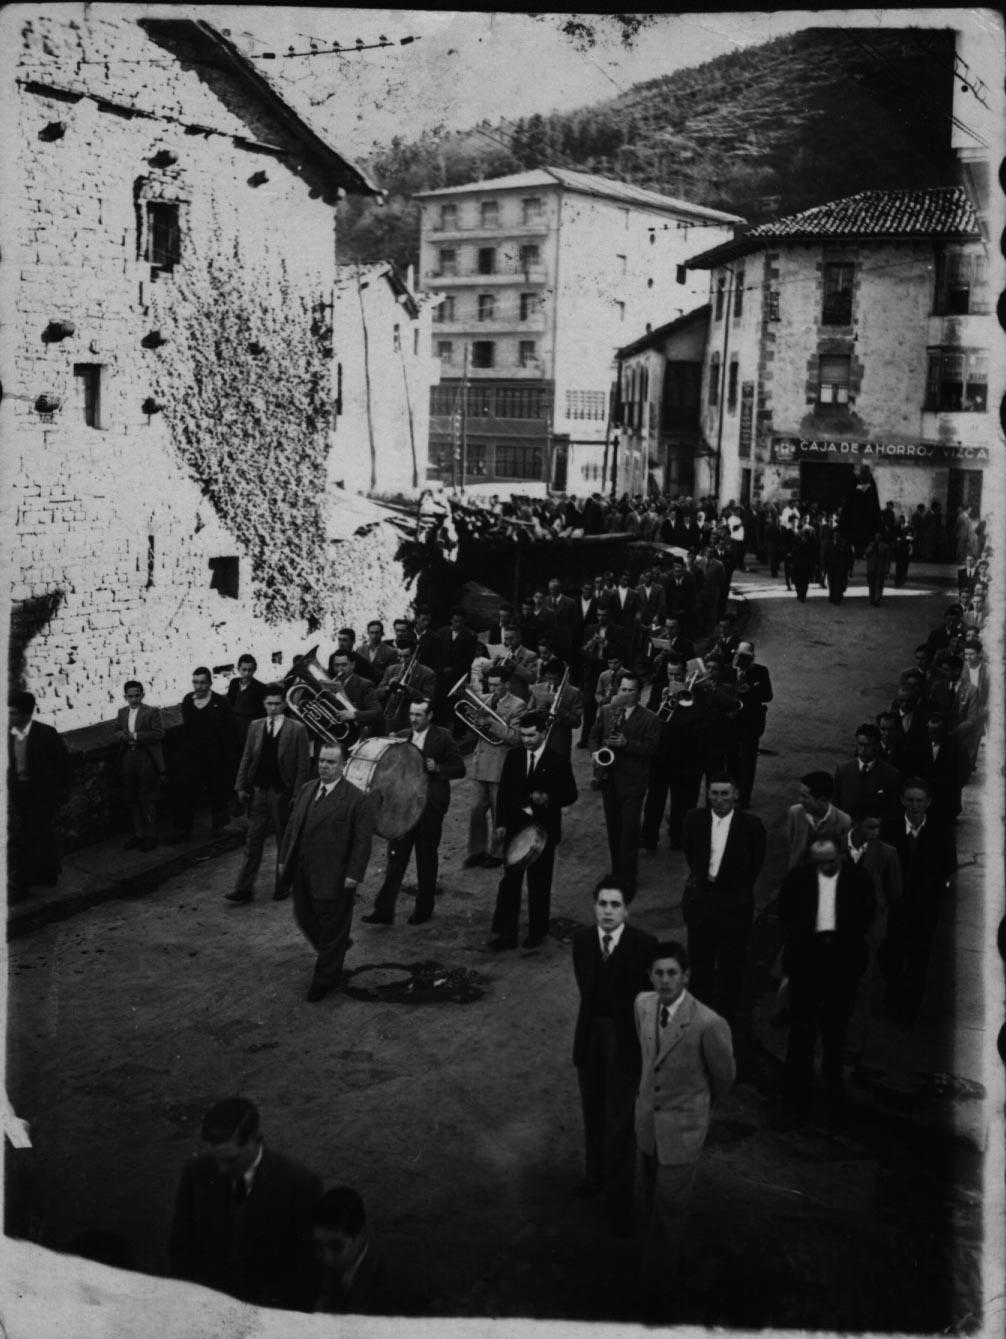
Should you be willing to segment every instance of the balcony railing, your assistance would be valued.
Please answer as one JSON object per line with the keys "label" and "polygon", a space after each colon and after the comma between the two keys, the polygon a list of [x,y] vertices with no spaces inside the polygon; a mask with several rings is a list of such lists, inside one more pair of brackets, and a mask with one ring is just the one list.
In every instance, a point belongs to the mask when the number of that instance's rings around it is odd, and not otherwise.
{"label": "balcony railing", "polygon": [[539,312],[523,320],[516,314],[508,315],[504,314],[496,315],[491,318],[480,319],[476,314],[461,313],[448,319],[437,320],[433,321],[433,329],[439,335],[450,335],[470,334],[472,338],[480,338],[484,335],[499,333],[520,336],[528,332],[543,332],[545,328],[545,313]]}
{"label": "balcony railing", "polygon": [[441,239],[448,236],[455,236],[474,239],[480,237],[490,238],[528,235],[539,236],[548,234],[551,225],[546,218],[522,221],[505,220],[497,224],[436,221],[427,227],[427,234]]}
{"label": "balcony railing", "polygon": [[448,271],[429,270],[423,273],[423,282],[436,287],[453,284],[470,284],[474,281],[487,284],[500,283],[544,283],[548,279],[545,267],[540,263],[526,265],[516,262],[499,262],[492,273],[483,273],[475,266],[458,266]]}

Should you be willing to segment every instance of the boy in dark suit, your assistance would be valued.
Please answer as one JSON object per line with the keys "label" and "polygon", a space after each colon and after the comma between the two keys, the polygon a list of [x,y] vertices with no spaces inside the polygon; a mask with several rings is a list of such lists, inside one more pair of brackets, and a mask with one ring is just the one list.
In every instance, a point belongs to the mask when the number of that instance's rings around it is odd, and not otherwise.
{"label": "boy in dark suit", "polygon": [[518,833],[533,823],[543,829],[546,836],[545,848],[532,864],[506,866],[499,886],[492,928],[495,937],[488,946],[494,951],[516,948],[522,886],[526,869],[528,890],[528,934],[523,943],[524,948],[537,948],[548,933],[551,885],[556,846],[561,839],[561,809],[575,802],[578,795],[569,760],[545,744],[546,719],[543,713],[535,712],[523,716],[519,723],[521,747],[510,750],[504,760],[499,786],[497,844],[510,843]]}
{"label": "boy in dark suit", "polygon": [[311,1248],[311,1213],[323,1189],[317,1176],[265,1146],[259,1130],[259,1112],[249,1100],[236,1096],[216,1103],[206,1114],[202,1126],[203,1152],[185,1165],[181,1175],[169,1237],[168,1256],[172,1275],[228,1294],[252,1305],[309,1312],[313,1299],[314,1272]]}
{"label": "boy in dark suit", "polygon": [[637,995],[649,987],[648,967],[657,944],[655,937],[626,923],[632,897],[614,875],[605,875],[593,891],[595,926],[578,928],[572,939],[573,966],[580,999],[572,1056],[577,1069],[583,1115],[585,1147],[585,1179],[573,1191],[578,1198],[604,1194],[612,1228],[619,1236],[631,1230],[635,1151],[633,1113],[640,1072],[640,1050],[634,1024],[634,1002]]}
{"label": "boy in dark suit", "polygon": [[450,805],[450,781],[466,776],[465,764],[449,731],[432,723],[432,704],[427,697],[412,702],[409,708],[411,728],[397,732],[396,737],[410,740],[422,753],[429,783],[426,804],[416,825],[401,837],[388,841],[386,876],[377,894],[372,912],[361,919],[368,924],[392,924],[398,895],[412,852],[415,847],[417,878],[417,894],[414,912],[408,919],[409,924],[418,925],[432,918],[439,865],[439,849],[444,817]]}

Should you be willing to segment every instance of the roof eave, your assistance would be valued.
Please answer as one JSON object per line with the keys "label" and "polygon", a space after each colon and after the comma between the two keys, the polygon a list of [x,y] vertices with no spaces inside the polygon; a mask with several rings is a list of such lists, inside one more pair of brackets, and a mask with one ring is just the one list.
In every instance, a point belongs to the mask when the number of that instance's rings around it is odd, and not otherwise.
{"label": "roof eave", "polygon": [[784,246],[821,244],[879,242],[893,243],[921,241],[958,241],[981,240],[980,231],[948,229],[898,233],[873,233],[864,231],[852,233],[795,233],[738,240],[704,252],[685,261],[685,267],[689,269],[712,269],[756,252]]}

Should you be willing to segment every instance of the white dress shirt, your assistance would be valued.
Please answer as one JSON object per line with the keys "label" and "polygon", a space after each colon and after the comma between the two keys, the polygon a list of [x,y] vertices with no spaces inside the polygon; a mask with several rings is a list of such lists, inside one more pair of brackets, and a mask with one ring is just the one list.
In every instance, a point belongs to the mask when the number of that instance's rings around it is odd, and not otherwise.
{"label": "white dress shirt", "polygon": [[720,817],[714,813],[711,814],[710,855],[708,870],[709,879],[715,879],[718,873],[728,838],[734,810],[724,817]]}
{"label": "white dress shirt", "polygon": [[816,922],[815,929],[817,933],[828,932],[834,932],[836,927],[836,896],[838,873],[827,875],[818,870],[817,876],[818,884],[818,898]]}
{"label": "white dress shirt", "polygon": [[[657,1034],[658,1046],[661,1037],[661,1033],[670,1025],[687,995],[687,991],[682,991],[675,1001],[669,1005],[665,1006],[661,1004],[658,996],[657,1007]],[[667,1019],[663,1029],[660,1022],[662,1008],[667,1008]]]}
{"label": "white dress shirt", "polygon": [[429,726],[420,733],[413,731],[411,741],[415,746],[421,750],[424,746],[427,735],[429,730]]}
{"label": "white dress shirt", "polygon": [[139,707],[129,707],[127,719],[127,732],[135,737],[136,731],[136,725],[139,709]]}
{"label": "white dress shirt", "polygon": [[611,931],[604,931],[599,925],[598,930],[599,941],[603,956],[604,948],[604,939],[606,935],[610,941],[608,950],[609,954],[617,947],[624,929],[624,922]]}

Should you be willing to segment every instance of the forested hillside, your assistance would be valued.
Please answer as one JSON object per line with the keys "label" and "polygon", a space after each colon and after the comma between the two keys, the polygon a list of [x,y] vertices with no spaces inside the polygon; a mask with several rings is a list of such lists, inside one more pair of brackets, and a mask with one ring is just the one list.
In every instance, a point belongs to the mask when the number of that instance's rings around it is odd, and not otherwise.
{"label": "forested hillside", "polygon": [[352,197],[340,209],[339,259],[366,262],[390,257],[404,267],[418,258],[418,209],[411,197],[418,191],[460,184],[550,164],[599,173],[698,203],[735,212],[755,223],[861,190],[949,184],[957,180],[950,145],[954,39],[951,31],[812,29],[634,86],[617,98],[568,113],[486,122],[465,132],[431,132],[413,142],[398,138],[367,164],[390,195],[384,207]]}

